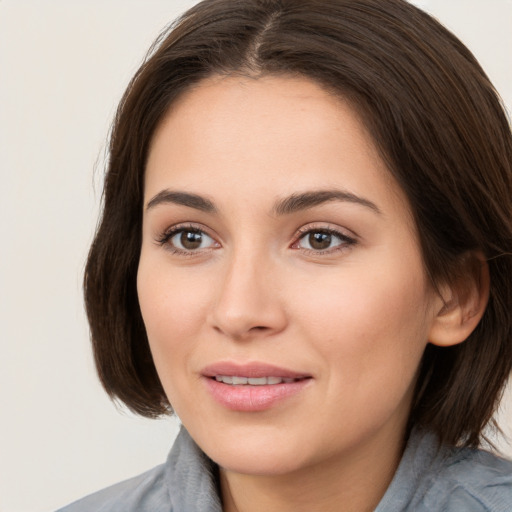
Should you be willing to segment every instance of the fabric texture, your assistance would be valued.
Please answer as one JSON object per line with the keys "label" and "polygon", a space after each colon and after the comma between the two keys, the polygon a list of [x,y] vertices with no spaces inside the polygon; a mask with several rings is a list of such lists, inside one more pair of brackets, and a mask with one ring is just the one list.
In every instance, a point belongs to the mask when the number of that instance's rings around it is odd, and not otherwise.
{"label": "fabric texture", "polygon": [[[440,446],[433,434],[415,431],[410,438],[396,474],[375,512],[512,512],[512,462],[482,450],[462,449]],[[59,512],[222,512],[218,489],[217,467],[196,445],[186,430],[182,428],[165,463],[143,474],[100,491],[59,510]]]}

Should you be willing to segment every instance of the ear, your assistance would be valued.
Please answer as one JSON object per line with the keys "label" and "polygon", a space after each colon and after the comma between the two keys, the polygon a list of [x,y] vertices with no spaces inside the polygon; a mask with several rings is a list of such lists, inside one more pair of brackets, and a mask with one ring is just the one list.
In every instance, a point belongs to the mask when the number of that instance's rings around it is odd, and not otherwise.
{"label": "ear", "polygon": [[429,334],[429,342],[435,345],[447,347],[461,343],[468,338],[482,318],[488,302],[490,285],[489,270],[485,257],[479,252],[466,253],[461,259],[459,269],[452,284],[440,286],[439,302],[437,306],[437,313],[432,323]]}

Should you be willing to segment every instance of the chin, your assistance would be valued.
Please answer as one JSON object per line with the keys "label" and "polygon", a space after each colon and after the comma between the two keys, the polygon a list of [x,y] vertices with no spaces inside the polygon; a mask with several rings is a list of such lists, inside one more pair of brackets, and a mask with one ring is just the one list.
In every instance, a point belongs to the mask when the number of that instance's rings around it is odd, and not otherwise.
{"label": "chin", "polygon": [[235,433],[229,432],[224,436],[209,436],[204,444],[200,438],[196,441],[210,458],[225,470],[243,474],[275,476],[294,472],[307,465],[307,456],[304,449],[309,443],[300,441],[290,432],[286,433],[280,432],[276,433],[254,428]]}
{"label": "chin", "polygon": [[224,470],[235,473],[257,476],[280,476],[290,474],[300,470],[307,466],[306,462],[297,458],[296,454],[283,455],[279,452],[260,454],[262,453],[245,453],[243,454],[230,452],[232,453],[223,453],[215,462]]}

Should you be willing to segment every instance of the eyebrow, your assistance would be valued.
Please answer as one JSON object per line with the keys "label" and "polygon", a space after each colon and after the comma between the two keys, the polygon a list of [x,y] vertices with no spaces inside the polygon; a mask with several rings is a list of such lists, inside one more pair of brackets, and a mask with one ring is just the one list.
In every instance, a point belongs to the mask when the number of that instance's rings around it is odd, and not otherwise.
{"label": "eyebrow", "polygon": [[178,191],[173,191],[165,189],[154,196],[148,203],[145,210],[151,209],[160,204],[172,203],[189,207],[208,213],[216,213],[217,210],[213,202],[206,198],[196,194]]}
{"label": "eyebrow", "polygon": [[285,215],[311,208],[330,201],[339,201],[359,204],[372,210],[376,213],[381,214],[381,210],[371,201],[347,191],[339,190],[317,190],[294,194],[279,201],[274,205],[273,212],[277,215]]}
{"label": "eyebrow", "polygon": [[[361,205],[370,209],[379,214],[383,212],[371,201],[347,191],[337,190],[316,190],[293,194],[276,202],[272,210],[274,214],[279,216],[291,214],[300,211],[306,210],[327,202],[334,201],[339,201],[352,203]],[[147,204],[146,210],[152,209],[160,204],[165,204],[169,203],[181,205],[202,211],[208,213],[217,213],[217,209],[212,201],[202,196],[191,193],[179,191],[173,191],[165,189],[154,196]]]}

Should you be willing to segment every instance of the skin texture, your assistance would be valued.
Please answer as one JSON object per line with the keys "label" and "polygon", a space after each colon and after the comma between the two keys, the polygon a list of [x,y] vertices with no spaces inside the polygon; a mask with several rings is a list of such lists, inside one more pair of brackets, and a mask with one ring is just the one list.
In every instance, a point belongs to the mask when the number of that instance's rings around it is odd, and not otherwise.
{"label": "skin texture", "polygon": [[[156,368],[171,404],[196,442],[221,468],[221,481],[225,510],[255,511],[341,510],[372,510],[382,497],[398,464],[418,365],[430,335],[448,330],[438,322],[443,318],[443,300],[433,292],[426,279],[415,228],[406,199],[390,175],[353,108],[307,79],[280,77],[247,78],[234,76],[207,80],[185,94],[174,105],[155,133],[146,169],[143,238],[138,277],[139,300]],[[260,412],[231,411],[213,399],[201,374],[204,367],[220,361],[241,363],[264,362],[308,375],[311,379],[299,392]],[[320,190],[336,190],[355,195],[374,206],[336,198],[292,213],[275,212],[275,203],[291,195]],[[212,203],[216,211],[153,198],[169,190],[199,195]],[[184,250],[182,231],[170,236],[171,228],[203,231],[200,247]],[[327,250],[312,250],[310,232],[325,236],[325,230],[336,230],[342,236],[332,235]]]}

